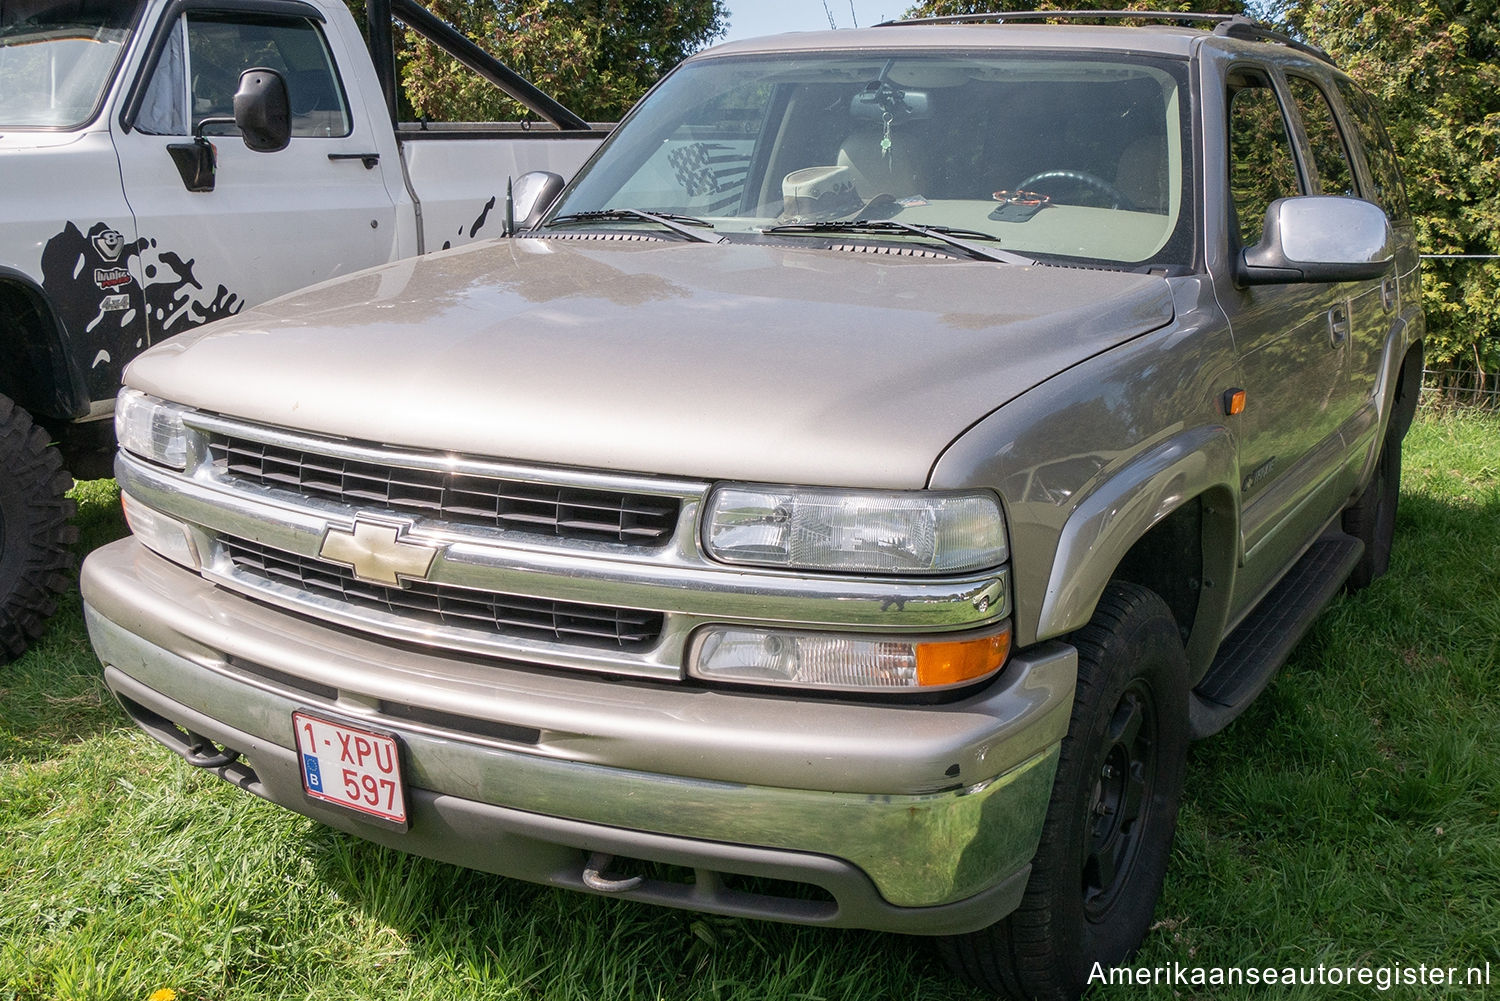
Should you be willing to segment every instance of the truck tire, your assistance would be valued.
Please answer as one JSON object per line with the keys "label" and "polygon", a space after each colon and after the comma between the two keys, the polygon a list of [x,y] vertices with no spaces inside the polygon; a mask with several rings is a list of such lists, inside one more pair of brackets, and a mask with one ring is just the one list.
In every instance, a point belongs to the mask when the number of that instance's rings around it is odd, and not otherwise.
{"label": "truck tire", "polygon": [[73,481],[63,470],[61,458],[44,431],[34,425],[29,415],[12,401],[0,395],[0,665],[16,659],[39,634],[56,607],[56,596],[71,585],[73,560],[70,544],[77,539],[77,530],[70,522],[75,504],[66,495]]}
{"label": "truck tire", "polygon": [[1344,531],[1364,542],[1364,551],[1345,584],[1346,590],[1352,593],[1363,589],[1387,571],[1391,554],[1398,503],[1401,468],[1402,439],[1394,428],[1387,433],[1370,482],[1357,500],[1344,511],[1342,522]]}
{"label": "truck tire", "polygon": [[1064,738],[1045,826],[1022,903],[1013,914],[980,931],[939,939],[939,951],[950,968],[970,985],[1016,1001],[1075,999],[1084,991],[1097,964],[1105,971],[1130,959],[1148,932],[1164,878],[1174,834],[1187,749],[1188,666],[1176,623],[1163,601],[1148,589],[1117,581],[1107,588],[1090,623],[1071,637],[1079,655],[1077,686],[1068,734]]}

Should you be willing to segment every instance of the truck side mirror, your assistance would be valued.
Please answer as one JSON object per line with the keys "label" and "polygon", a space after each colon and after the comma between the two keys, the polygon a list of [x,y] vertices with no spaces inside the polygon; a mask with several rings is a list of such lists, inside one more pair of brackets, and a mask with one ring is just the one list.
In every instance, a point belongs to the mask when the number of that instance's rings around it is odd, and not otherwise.
{"label": "truck side mirror", "polygon": [[170,144],[167,148],[188,192],[212,192],[215,188],[216,150],[205,134],[206,127],[232,124],[237,127],[246,146],[254,152],[277,152],[288,147],[291,136],[291,119],[288,89],[282,75],[273,69],[258,67],[242,71],[239,87],[233,99],[234,117],[205,117],[194,126],[192,143]]}
{"label": "truck side mirror", "polygon": [[1388,217],[1377,205],[1353,197],[1329,196],[1308,196],[1274,200],[1268,208],[1261,243],[1242,252],[1236,277],[1241,285],[1296,283],[1332,283],[1369,280],[1382,276],[1394,258]]}
{"label": "truck side mirror", "polygon": [[548,171],[531,171],[522,175],[513,182],[508,195],[509,201],[507,215],[507,235],[535,227],[556,200],[566,183],[561,175]]}
{"label": "truck side mirror", "polygon": [[248,149],[257,152],[277,152],[288,147],[291,136],[291,115],[288,89],[285,80],[279,72],[265,67],[246,69],[241,75],[239,87],[233,99],[234,120]]}

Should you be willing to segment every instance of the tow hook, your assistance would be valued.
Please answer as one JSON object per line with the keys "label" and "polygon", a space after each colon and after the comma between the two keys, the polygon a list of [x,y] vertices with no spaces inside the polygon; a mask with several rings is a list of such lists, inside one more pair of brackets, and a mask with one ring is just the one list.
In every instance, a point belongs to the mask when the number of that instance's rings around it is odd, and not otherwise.
{"label": "tow hook", "polygon": [[614,861],[615,856],[601,852],[594,852],[589,856],[581,876],[583,883],[589,888],[601,893],[621,893],[637,888],[645,881],[643,876],[634,876],[622,879],[607,879],[603,874]]}
{"label": "tow hook", "polygon": [[232,764],[241,757],[241,752],[217,744],[210,739],[190,730],[185,730],[189,740],[189,745],[184,752],[185,759],[193,766],[206,769],[214,769]]}

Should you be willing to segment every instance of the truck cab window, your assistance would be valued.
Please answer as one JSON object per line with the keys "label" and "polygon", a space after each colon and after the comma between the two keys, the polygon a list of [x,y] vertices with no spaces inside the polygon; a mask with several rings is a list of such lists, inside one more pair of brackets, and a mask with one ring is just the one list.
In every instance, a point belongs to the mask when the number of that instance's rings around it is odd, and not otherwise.
{"label": "truck cab window", "polygon": [[[345,95],[324,38],[316,26],[304,19],[193,11],[175,26],[147,89],[139,127],[150,134],[184,135],[205,118],[233,117],[233,98],[242,71],[254,67],[269,67],[285,77],[292,108],[292,137],[342,137],[351,134],[351,120]],[[209,133],[224,134],[233,131],[228,125],[208,128]]]}
{"label": "truck cab window", "polygon": [[1269,80],[1256,74],[1245,74],[1230,93],[1228,121],[1230,192],[1242,246],[1251,247],[1260,242],[1267,209],[1274,200],[1301,194],[1295,155],[1283,112]]}

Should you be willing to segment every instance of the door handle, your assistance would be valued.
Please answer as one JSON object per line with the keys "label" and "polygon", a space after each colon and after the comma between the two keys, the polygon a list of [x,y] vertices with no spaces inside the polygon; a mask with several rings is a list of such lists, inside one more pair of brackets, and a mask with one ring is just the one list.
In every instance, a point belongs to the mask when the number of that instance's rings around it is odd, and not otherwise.
{"label": "door handle", "polygon": [[1381,287],[1381,300],[1384,311],[1388,313],[1394,309],[1398,300],[1399,286],[1396,278],[1389,276],[1382,280]]}
{"label": "door handle", "polygon": [[375,152],[368,153],[329,153],[327,158],[331,161],[360,160],[368,171],[373,169],[379,164],[380,154]]}
{"label": "door handle", "polygon": [[1340,304],[1331,308],[1328,313],[1328,321],[1330,341],[1333,347],[1337,347],[1347,341],[1350,333],[1349,310],[1347,304]]}

